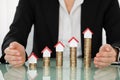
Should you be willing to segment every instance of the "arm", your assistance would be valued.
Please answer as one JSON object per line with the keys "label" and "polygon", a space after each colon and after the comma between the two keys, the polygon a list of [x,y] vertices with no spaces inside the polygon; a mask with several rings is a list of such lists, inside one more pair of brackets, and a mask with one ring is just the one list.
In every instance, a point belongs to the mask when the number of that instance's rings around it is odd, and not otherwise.
{"label": "arm", "polygon": [[15,41],[16,42],[17,42],[23,46],[24,47],[26,47],[27,41],[28,36],[31,29],[31,27],[33,23],[34,19],[33,21],[33,15],[32,8],[30,2],[30,0],[19,0],[19,3],[17,7],[15,15],[14,20],[10,27],[10,30],[6,36],[3,42],[2,47],[2,51],[3,55],[1,59],[1,62],[5,62],[4,58],[5,54],[4,51],[8,46],[9,48],[10,43]]}
{"label": "arm", "polygon": [[[110,65],[112,63],[118,61],[119,53],[118,47],[119,49],[120,47],[120,33],[119,35],[120,29],[120,10],[118,2],[118,0],[111,0],[110,4],[109,5],[106,10],[104,17],[104,28],[106,32],[107,44],[102,46],[101,47],[94,60],[95,66],[99,68],[105,67]],[[109,44],[111,45],[108,45]]]}
{"label": "arm", "polygon": [[119,52],[120,44],[120,33],[119,35],[120,29],[120,9],[119,5],[118,0],[112,0],[111,5],[110,3],[110,8],[108,10],[106,14],[105,21],[104,20],[105,24],[105,27],[104,27],[106,31],[107,43],[110,44],[111,44],[111,45],[115,51],[117,55],[116,57],[116,61],[119,61],[119,54],[120,50]]}

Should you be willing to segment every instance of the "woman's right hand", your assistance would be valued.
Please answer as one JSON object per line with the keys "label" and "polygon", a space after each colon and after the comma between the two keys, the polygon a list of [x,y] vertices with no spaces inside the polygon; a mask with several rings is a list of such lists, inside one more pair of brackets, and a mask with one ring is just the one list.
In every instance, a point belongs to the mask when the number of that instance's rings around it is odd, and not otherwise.
{"label": "woman's right hand", "polygon": [[17,42],[14,42],[10,43],[10,45],[4,50],[5,56],[6,57],[4,57],[6,61],[14,67],[18,67],[22,66],[25,62],[26,58],[26,55],[24,46],[20,44]]}

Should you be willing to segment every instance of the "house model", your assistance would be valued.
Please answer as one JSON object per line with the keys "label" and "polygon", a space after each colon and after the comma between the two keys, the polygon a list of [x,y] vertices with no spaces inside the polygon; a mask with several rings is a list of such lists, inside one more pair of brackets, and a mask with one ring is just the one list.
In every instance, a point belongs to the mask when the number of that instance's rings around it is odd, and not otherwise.
{"label": "house model", "polygon": [[1,70],[0,71],[0,80],[4,80],[3,74]]}
{"label": "house model", "polygon": [[43,76],[43,80],[50,80],[50,76]]}
{"label": "house model", "polygon": [[31,80],[35,80],[35,79],[37,76],[38,75],[37,70],[28,70],[27,73],[28,75],[28,79]]}
{"label": "house model", "polygon": [[42,51],[41,53],[43,53],[43,57],[51,57],[51,55],[52,51],[46,46]]}
{"label": "house model", "polygon": [[56,48],[56,52],[63,52],[64,51],[64,47],[65,47],[62,42],[58,41],[58,42],[54,47]]}
{"label": "house model", "polygon": [[68,42],[71,48],[72,47],[77,47],[79,42],[75,37],[72,37]]}
{"label": "house model", "polygon": [[37,61],[38,57],[33,53],[29,55],[31,56],[28,57],[28,62],[31,63],[37,63]]}
{"label": "house model", "polygon": [[86,28],[83,33],[84,34],[84,38],[92,38],[92,36],[93,32],[88,28]]}

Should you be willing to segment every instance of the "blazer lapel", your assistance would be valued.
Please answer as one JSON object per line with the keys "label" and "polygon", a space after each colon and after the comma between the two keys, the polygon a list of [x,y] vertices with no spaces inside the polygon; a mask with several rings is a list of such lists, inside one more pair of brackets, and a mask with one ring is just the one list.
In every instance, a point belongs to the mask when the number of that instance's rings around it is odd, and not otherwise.
{"label": "blazer lapel", "polygon": [[[45,7],[46,9],[46,18],[49,30],[50,30],[51,36],[54,44],[55,43],[56,43],[58,39],[58,31],[59,27],[58,29],[59,25],[59,5],[60,7],[59,2],[58,0],[46,0],[48,1],[45,1],[49,3],[46,3]],[[82,52],[83,54],[84,48],[84,38],[82,33],[87,27],[92,28],[93,21],[92,20],[92,16],[89,15],[93,15],[91,11],[89,10],[93,9],[88,5],[88,3],[92,3],[88,0],[84,0],[83,5],[82,3],[81,16],[81,38]],[[84,57],[84,54],[83,55]]]}

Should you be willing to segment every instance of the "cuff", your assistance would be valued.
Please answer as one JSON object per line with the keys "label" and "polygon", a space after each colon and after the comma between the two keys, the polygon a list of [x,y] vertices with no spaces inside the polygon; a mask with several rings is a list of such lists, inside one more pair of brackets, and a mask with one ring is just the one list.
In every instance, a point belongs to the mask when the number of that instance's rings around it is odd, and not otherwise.
{"label": "cuff", "polygon": [[115,49],[117,53],[116,62],[119,62],[120,60],[120,48],[115,46],[113,48]]}
{"label": "cuff", "polygon": [[0,62],[3,64],[8,64],[8,63],[4,58],[5,54],[3,54],[0,59]]}

